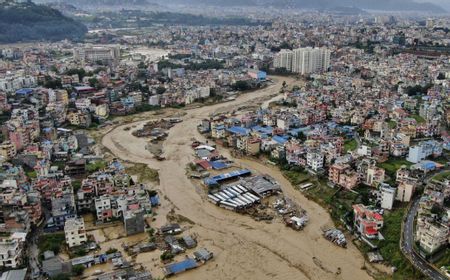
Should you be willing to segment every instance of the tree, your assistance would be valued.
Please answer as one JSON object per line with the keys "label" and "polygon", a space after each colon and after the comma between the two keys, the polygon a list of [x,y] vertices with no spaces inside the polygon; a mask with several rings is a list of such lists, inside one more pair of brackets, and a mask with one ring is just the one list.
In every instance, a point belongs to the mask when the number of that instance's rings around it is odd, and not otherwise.
{"label": "tree", "polygon": [[445,74],[440,72],[437,77],[438,80],[444,80],[445,78]]}
{"label": "tree", "polygon": [[75,276],[81,276],[83,273],[85,269],[85,267],[83,265],[79,264],[80,265],[76,265],[72,267],[72,274]]}
{"label": "tree", "polygon": [[156,88],[156,92],[159,96],[160,95],[166,92],[166,88],[162,86],[158,86],[158,88]]}

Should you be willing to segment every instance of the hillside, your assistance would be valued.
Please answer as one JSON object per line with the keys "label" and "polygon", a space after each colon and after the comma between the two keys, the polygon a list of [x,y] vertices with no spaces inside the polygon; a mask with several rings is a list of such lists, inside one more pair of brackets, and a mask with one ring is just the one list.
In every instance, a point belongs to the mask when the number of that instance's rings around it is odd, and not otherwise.
{"label": "hillside", "polygon": [[66,39],[77,40],[83,37],[87,30],[85,26],[70,18],[66,17],[58,11],[49,7],[41,5],[37,5],[31,2],[21,3],[17,3],[13,1],[6,1],[0,5],[0,43],[9,43],[33,41],[43,40],[50,41],[54,41]]}

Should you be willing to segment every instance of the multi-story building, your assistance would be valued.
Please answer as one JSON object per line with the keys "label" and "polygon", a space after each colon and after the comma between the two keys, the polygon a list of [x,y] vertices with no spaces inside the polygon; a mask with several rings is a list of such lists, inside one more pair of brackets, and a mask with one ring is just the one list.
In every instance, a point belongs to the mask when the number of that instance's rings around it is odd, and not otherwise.
{"label": "multi-story building", "polygon": [[427,219],[423,220],[419,218],[418,220],[416,234],[416,240],[419,241],[421,248],[428,253],[431,254],[437,251],[441,247],[446,245],[448,241],[449,230],[448,226],[443,224],[432,222]]}
{"label": "multi-story building", "polygon": [[120,57],[120,48],[116,46],[89,46],[87,47],[74,49],[74,59],[78,60],[90,62],[95,62],[99,61],[108,62],[113,62],[117,61]]}
{"label": "multi-story building", "polygon": [[371,239],[379,238],[378,237],[379,230],[383,227],[383,217],[377,212],[361,204],[353,205],[354,217],[354,226],[357,231],[364,237]]}
{"label": "multi-story building", "polygon": [[65,239],[68,246],[71,247],[79,246],[86,242],[87,242],[87,238],[84,221],[83,218],[70,218],[65,221],[64,231],[65,233]]}
{"label": "multi-story building", "polygon": [[274,64],[274,68],[284,68],[291,72],[302,74],[306,74],[326,71],[329,68],[331,51],[325,48],[315,48],[307,47],[303,48],[296,49],[292,51],[283,49],[275,56],[273,66]]}
{"label": "multi-story building", "polygon": [[288,71],[292,71],[292,63],[293,53],[291,50],[283,49],[275,56],[273,64],[275,69],[276,68],[284,68]]}
{"label": "multi-story building", "polygon": [[0,267],[9,268],[15,268],[22,264],[23,242],[20,238],[16,238],[12,234],[12,236],[0,238]]}
{"label": "multi-story building", "polygon": [[415,181],[409,180],[405,180],[400,182],[397,188],[397,191],[396,200],[398,200],[402,202],[410,202],[413,195],[417,184]]}
{"label": "multi-story building", "polygon": [[379,199],[381,207],[381,208],[391,210],[393,206],[396,194],[396,189],[392,187],[387,184],[382,183],[380,186],[379,191]]}
{"label": "multi-story building", "polygon": [[307,153],[307,163],[308,167],[317,172],[318,171],[323,168],[324,161],[324,157],[323,154],[319,153]]}
{"label": "multi-story building", "polygon": [[330,56],[331,52],[325,48],[314,48],[308,47],[306,48],[300,48],[293,51],[292,66],[292,72],[296,73],[305,74],[320,72],[326,71],[329,67],[330,63]]}
{"label": "multi-story building", "polygon": [[95,199],[95,206],[97,218],[97,220],[102,221],[106,221],[110,220],[113,216],[112,214],[111,201],[110,197],[108,195],[104,195]]}
{"label": "multi-story building", "polygon": [[144,210],[140,209],[136,209],[138,210],[129,210],[124,213],[123,218],[125,231],[127,235],[132,235],[144,232],[145,228]]}
{"label": "multi-story building", "polygon": [[432,140],[428,140],[430,141],[426,141],[422,142],[415,146],[409,148],[409,153],[407,159],[408,161],[413,163],[417,163],[428,157],[432,155],[435,156],[440,156],[442,153],[442,147],[440,143],[436,141]]}

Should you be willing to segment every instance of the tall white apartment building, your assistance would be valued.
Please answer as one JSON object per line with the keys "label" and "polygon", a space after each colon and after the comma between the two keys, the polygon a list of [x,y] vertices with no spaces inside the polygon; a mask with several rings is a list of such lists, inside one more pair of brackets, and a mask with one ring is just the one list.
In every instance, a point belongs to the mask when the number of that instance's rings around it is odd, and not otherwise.
{"label": "tall white apartment building", "polygon": [[274,61],[274,68],[284,68],[289,71],[292,71],[292,63],[293,53],[291,50],[285,49],[283,49],[275,56]]}
{"label": "tall white apartment building", "polygon": [[330,51],[325,48],[314,48],[309,47],[305,48],[300,48],[293,51],[292,70],[295,73],[306,74],[324,71],[328,69],[330,62]]}
{"label": "tall white apartment building", "polygon": [[304,74],[314,73],[326,71],[329,68],[331,51],[325,48],[317,48],[307,47],[305,48],[301,48],[290,51],[291,50],[282,50],[275,56],[274,61],[274,68],[286,68],[287,70],[295,73]]}

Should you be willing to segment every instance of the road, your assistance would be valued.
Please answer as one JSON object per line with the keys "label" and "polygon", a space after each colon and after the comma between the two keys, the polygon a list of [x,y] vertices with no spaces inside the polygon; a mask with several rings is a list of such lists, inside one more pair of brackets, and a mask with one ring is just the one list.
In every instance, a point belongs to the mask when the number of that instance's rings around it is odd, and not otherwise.
{"label": "road", "polygon": [[433,267],[414,250],[414,223],[415,217],[418,211],[420,198],[416,198],[416,199],[411,206],[410,210],[407,215],[403,233],[403,243],[401,247],[403,252],[407,256],[414,266],[418,269],[425,275],[430,278],[434,280],[447,280],[447,277],[441,274],[439,270],[438,270]]}

